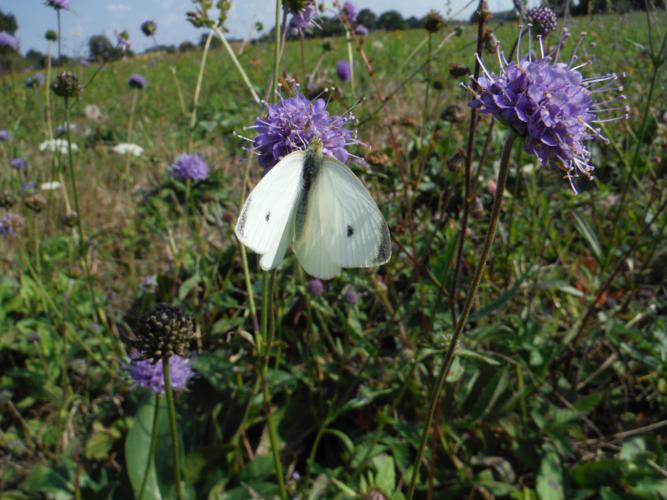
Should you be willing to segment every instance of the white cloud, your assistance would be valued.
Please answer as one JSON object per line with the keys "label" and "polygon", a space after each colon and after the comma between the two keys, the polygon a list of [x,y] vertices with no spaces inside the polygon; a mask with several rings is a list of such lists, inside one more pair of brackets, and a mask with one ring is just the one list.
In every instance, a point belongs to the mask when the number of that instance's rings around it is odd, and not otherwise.
{"label": "white cloud", "polygon": [[130,7],[128,5],[121,3],[114,3],[107,5],[106,9],[114,15],[119,15],[127,12],[130,11]]}

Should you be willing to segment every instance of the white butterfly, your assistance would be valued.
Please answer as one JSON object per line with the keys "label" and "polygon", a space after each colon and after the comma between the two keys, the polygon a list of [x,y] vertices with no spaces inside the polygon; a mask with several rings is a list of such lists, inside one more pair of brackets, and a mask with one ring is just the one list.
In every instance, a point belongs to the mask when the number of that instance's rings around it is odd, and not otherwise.
{"label": "white butterfly", "polygon": [[330,279],[340,274],[342,268],[371,267],[386,263],[391,257],[391,245],[389,229],[378,207],[363,184],[347,166],[335,159],[322,154],[322,142],[316,138],[311,143],[307,151],[296,151],[286,156],[266,174],[252,191],[243,206],[235,231],[240,241],[254,252],[261,254],[260,265],[264,270],[274,269],[280,264],[290,244],[303,268],[308,274],[321,279]]}

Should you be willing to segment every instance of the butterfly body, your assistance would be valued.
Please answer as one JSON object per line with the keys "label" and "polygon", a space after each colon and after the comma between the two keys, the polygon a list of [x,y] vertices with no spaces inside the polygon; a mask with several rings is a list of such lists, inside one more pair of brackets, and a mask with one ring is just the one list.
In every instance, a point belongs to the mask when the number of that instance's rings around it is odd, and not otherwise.
{"label": "butterfly body", "polygon": [[280,264],[290,244],[303,268],[308,274],[323,279],[328,279],[340,274],[342,268],[378,266],[388,261],[391,255],[391,245],[388,227],[379,209],[362,183],[347,166],[333,158],[322,155],[321,144],[316,143],[306,151],[296,151],[286,156],[266,174],[253,190],[243,206],[236,228],[236,235],[242,243],[261,256],[260,265],[264,270],[274,269]]}

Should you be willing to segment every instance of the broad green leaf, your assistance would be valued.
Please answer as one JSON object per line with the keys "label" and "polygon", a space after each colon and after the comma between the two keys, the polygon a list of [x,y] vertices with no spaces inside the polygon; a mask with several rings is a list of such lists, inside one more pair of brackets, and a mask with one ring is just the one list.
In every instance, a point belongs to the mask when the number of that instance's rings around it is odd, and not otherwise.
{"label": "broad green leaf", "polygon": [[598,238],[591,225],[576,212],[572,212],[575,222],[575,226],[577,229],[587,242],[592,253],[598,262],[601,262],[603,258],[603,254],[601,248]]}
{"label": "broad green leaf", "polygon": [[565,498],[563,484],[563,476],[561,466],[557,454],[553,451],[548,451],[542,459],[537,479],[536,489],[541,500],[562,500]]}
{"label": "broad green leaf", "polygon": [[[125,444],[125,452],[126,468],[136,499],[140,492],[149,453],[154,411],[154,399],[149,399],[147,403],[143,404],[138,410],[131,428],[127,436]],[[150,463],[143,500],[161,500],[162,498],[157,478],[155,463],[155,456]],[[166,413],[163,406],[160,410],[157,425],[158,440],[159,436],[168,432]]]}

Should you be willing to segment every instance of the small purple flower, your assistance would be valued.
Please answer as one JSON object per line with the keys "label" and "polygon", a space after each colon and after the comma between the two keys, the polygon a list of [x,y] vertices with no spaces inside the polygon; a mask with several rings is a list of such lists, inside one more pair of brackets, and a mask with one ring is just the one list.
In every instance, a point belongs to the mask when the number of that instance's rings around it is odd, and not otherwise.
{"label": "small purple flower", "polygon": [[556,13],[550,8],[545,6],[541,6],[528,10],[526,16],[536,29],[538,33],[546,37],[557,28],[557,21],[558,21]]}
{"label": "small purple flower", "polygon": [[148,275],[144,277],[139,285],[140,289],[145,292],[150,293],[154,292],[157,288],[158,284],[157,279],[155,275]]}
{"label": "small purple flower", "polygon": [[[150,359],[142,360],[138,354],[131,357],[131,361],[128,368],[129,375],[135,384],[141,387],[148,389],[157,394],[161,394],[165,391],[163,365],[161,361],[154,362]],[[172,355],[169,359],[169,372],[171,379],[172,389],[179,390],[184,388],[192,377],[193,373],[190,359],[176,355]]]}
{"label": "small purple flower", "polygon": [[10,134],[7,130],[3,129],[0,129],[0,142],[5,142],[10,140],[11,139],[11,135]]}
{"label": "small purple flower", "polygon": [[44,81],[44,75],[40,73],[38,73],[30,77],[27,78],[24,83],[26,88],[34,88],[38,87],[42,85]]}
{"label": "small purple flower", "polygon": [[143,89],[146,85],[147,84],[145,78],[138,74],[132,74],[128,80],[128,84],[130,88],[138,89],[139,90]]}
{"label": "small purple flower", "polygon": [[325,285],[324,284],[321,280],[317,279],[313,279],[308,282],[308,288],[311,294],[315,296],[320,296],[324,293],[325,289]]}
{"label": "small purple flower", "polygon": [[184,154],[179,156],[171,167],[171,171],[173,175],[182,180],[204,181],[209,175],[209,168],[205,161],[197,154]]}
{"label": "small purple flower", "polygon": [[19,44],[16,38],[9,33],[5,31],[0,31],[0,47],[7,47],[15,51],[19,51]]}
{"label": "small purple flower", "polygon": [[352,23],[356,21],[357,15],[358,15],[356,7],[350,2],[348,1],[349,2],[345,2],[343,6],[342,13],[347,17],[348,21]]}
{"label": "small purple flower", "polygon": [[259,164],[268,169],[272,167],[282,158],[293,151],[307,149],[312,138],[317,137],[321,139],[324,153],[335,158],[344,163],[348,160],[349,154],[346,147],[352,144],[357,144],[356,133],[345,127],[354,120],[354,116],[350,113],[344,116],[331,115],[326,109],[326,101],[320,97],[311,102],[300,92],[296,96],[282,100],[276,104],[267,106],[267,114],[257,119],[254,127],[258,133],[253,142],[255,148],[259,153]]}
{"label": "small purple flower", "polygon": [[10,213],[6,213],[0,220],[0,236],[4,236],[13,237],[18,235],[25,227],[25,221],[21,215]]}
{"label": "small purple flower", "polygon": [[351,76],[351,68],[348,62],[344,60],[340,60],[336,66],[336,71],[338,76],[341,81],[345,82],[350,80]]}
{"label": "small purple flower", "polygon": [[[627,117],[628,110],[627,106],[609,105],[626,99],[623,95],[595,102],[594,98],[602,95],[606,92],[623,90],[618,84],[619,75],[613,74],[584,78],[578,69],[589,64],[583,61],[586,51],[580,54],[575,51],[567,63],[557,61],[567,34],[561,38],[553,54],[545,54],[542,39],[538,35],[541,57],[535,59],[531,53],[524,57],[520,57],[520,47],[517,47],[517,61],[507,62],[500,50],[501,71],[499,75],[491,74],[478,58],[484,73],[477,81],[479,88],[471,90],[475,97],[470,103],[471,107],[480,109],[482,113],[489,114],[510,127],[519,137],[523,138],[525,151],[538,157],[542,165],[556,167],[564,171],[575,191],[573,178],[582,174],[590,179],[594,167],[590,163],[590,153],[585,142],[596,139],[608,142],[601,133],[597,124]],[[602,120],[599,115],[610,111],[622,111],[624,115]],[[576,47],[581,45],[581,38]]]}
{"label": "small purple flower", "polygon": [[10,163],[11,167],[17,170],[21,171],[25,171],[27,167],[27,162],[22,158],[14,158]]}
{"label": "small purple flower", "polygon": [[53,8],[57,10],[65,9],[66,10],[70,8],[70,0],[46,0],[46,5]]}
{"label": "small purple flower", "polygon": [[290,32],[295,33],[304,32],[316,27],[317,27],[316,19],[318,15],[318,11],[314,2],[308,4],[296,14],[292,16],[289,25]]}
{"label": "small purple flower", "polygon": [[360,299],[360,294],[355,291],[351,285],[346,285],[343,289],[343,296],[345,301],[350,305],[354,305],[358,303]]}
{"label": "small purple flower", "polygon": [[116,33],[117,44],[120,49],[124,51],[129,51],[131,48],[131,44],[129,34],[126,30],[122,31],[123,32]]}
{"label": "small purple flower", "polygon": [[363,25],[360,24],[356,26],[355,30],[355,34],[362,37],[366,36],[370,33],[369,32],[368,28]]}
{"label": "small purple flower", "polygon": [[31,192],[35,190],[36,188],[36,183],[33,181],[27,181],[22,184],[21,188],[21,192],[24,193]]}
{"label": "small purple flower", "polygon": [[141,25],[141,30],[145,36],[149,37],[154,36],[155,33],[157,29],[157,25],[155,21],[151,20],[145,20]]}

